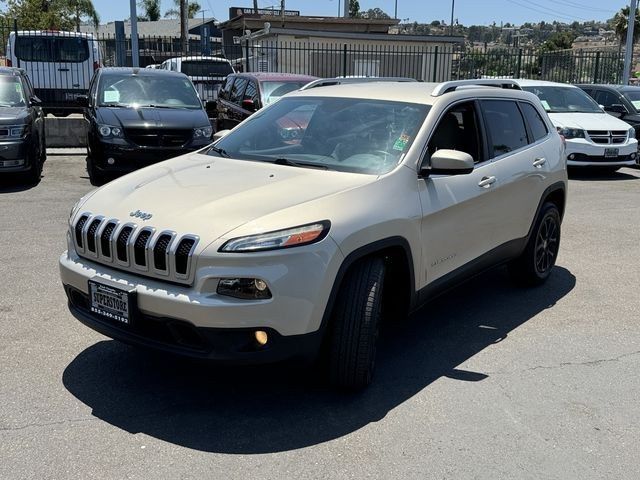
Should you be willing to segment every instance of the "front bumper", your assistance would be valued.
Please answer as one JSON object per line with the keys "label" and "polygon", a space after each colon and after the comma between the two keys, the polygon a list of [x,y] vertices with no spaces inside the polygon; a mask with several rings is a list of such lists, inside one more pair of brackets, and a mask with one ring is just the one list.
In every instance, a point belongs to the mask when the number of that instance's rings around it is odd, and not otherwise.
{"label": "front bumper", "polygon": [[[629,140],[623,144],[602,145],[593,143],[585,139],[568,139],[566,142],[566,151],[567,165],[574,167],[578,166],[591,167],[605,166],[618,167],[635,165],[638,160],[638,142],[634,139]],[[605,157],[605,149],[614,148],[618,150],[618,155],[614,157]]]}
{"label": "front bumper", "polygon": [[18,140],[4,141],[0,141],[0,172],[20,172],[28,170],[31,167],[27,153],[28,151],[28,141],[25,139],[16,139]]}
{"label": "front bumper", "polygon": [[[71,312],[82,322],[99,332],[116,339],[187,356],[244,363],[277,361],[285,358],[314,355],[322,340],[324,311],[343,257],[333,240],[328,237],[317,244],[297,248],[285,253],[267,252],[264,256],[250,255],[219,260],[217,265],[209,265],[207,261],[198,263],[195,280],[192,285],[179,285],[144,277],[81,258],[73,251],[64,253],[60,258],[60,272]],[[123,287],[135,290],[136,303],[130,326],[110,321],[90,311],[88,285],[89,279],[120,283]],[[219,278],[246,277],[250,275],[261,278],[268,284],[273,296],[267,300],[243,300],[216,294]],[[267,331],[270,341],[263,348],[255,343],[254,334],[256,330]],[[285,267],[283,254],[290,258]]]}

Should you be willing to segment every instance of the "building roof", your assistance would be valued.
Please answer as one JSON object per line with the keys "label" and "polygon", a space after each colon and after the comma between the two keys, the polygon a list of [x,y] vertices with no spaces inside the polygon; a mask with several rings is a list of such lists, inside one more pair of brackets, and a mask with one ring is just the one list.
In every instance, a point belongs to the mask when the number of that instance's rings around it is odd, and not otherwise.
{"label": "building roof", "polygon": [[412,42],[423,43],[427,42],[434,43],[464,43],[464,36],[458,36],[420,35],[413,35],[378,33],[360,33],[337,31],[330,31],[308,30],[275,27],[271,26],[268,31],[270,35],[292,35],[298,38],[307,36],[326,38],[334,38],[356,40],[370,40],[393,42]]}
{"label": "building roof", "polygon": [[[142,36],[165,37],[180,37],[180,19],[162,19],[157,21],[141,21],[137,22],[138,35]],[[80,31],[90,33],[96,33],[100,36],[115,36],[115,22],[110,22],[106,24],[99,25],[97,31],[92,25],[86,24],[81,25]],[[203,22],[203,18],[193,18],[188,20],[188,25],[190,34],[198,34]],[[218,30],[215,25],[216,19],[212,17],[204,18],[204,24],[209,24],[212,32],[211,35],[215,37],[214,30]],[[124,21],[125,36],[130,36],[131,32],[131,21]]]}

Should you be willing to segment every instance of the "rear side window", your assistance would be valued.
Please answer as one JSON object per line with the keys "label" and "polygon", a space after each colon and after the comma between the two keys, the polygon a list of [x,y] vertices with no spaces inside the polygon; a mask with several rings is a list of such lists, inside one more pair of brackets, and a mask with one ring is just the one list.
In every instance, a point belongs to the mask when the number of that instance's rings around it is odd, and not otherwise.
{"label": "rear side window", "polygon": [[86,61],[89,57],[89,46],[86,38],[76,37],[29,36],[17,36],[15,43],[15,49],[16,55],[20,60],[30,62],[72,62],[77,63]]}
{"label": "rear side window", "polygon": [[181,71],[188,76],[197,77],[213,77],[226,76],[234,71],[228,62],[216,61],[209,61],[205,60],[201,61],[197,60],[191,61],[190,60],[184,61],[181,62]]}
{"label": "rear side window", "polygon": [[236,78],[234,83],[231,89],[230,96],[230,101],[234,103],[240,104],[242,100],[244,91],[246,87],[247,83],[247,79],[243,78]]}
{"label": "rear side window", "polygon": [[533,137],[533,141],[537,141],[543,138],[548,134],[548,130],[546,125],[544,121],[536,109],[531,104],[525,103],[521,103],[520,105],[525,118],[528,125],[531,131]]}
{"label": "rear side window", "polygon": [[595,96],[595,100],[601,105],[606,106],[610,106],[616,104],[622,104],[622,101],[614,94],[607,91],[601,91],[596,92]]}
{"label": "rear side window", "polygon": [[258,98],[257,93],[257,87],[255,82],[251,81],[248,83],[243,99],[248,100],[257,101]]}
{"label": "rear side window", "polygon": [[481,102],[485,118],[490,134],[490,140],[489,149],[492,157],[503,155],[523,147],[528,144],[525,124],[519,109],[515,101],[505,100],[483,100]]}

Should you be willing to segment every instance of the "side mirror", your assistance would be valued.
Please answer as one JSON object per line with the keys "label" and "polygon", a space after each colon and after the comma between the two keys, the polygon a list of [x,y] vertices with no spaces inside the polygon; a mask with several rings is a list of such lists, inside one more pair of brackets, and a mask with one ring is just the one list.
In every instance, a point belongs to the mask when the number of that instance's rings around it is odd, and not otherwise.
{"label": "side mirror", "polygon": [[452,175],[457,175],[468,174],[472,172],[474,168],[474,160],[472,156],[465,152],[454,150],[443,149],[435,152],[431,157],[430,166],[423,166],[420,171],[420,176],[425,177],[435,174]]}
{"label": "side mirror", "polygon": [[258,109],[255,101],[251,99],[244,99],[242,102],[242,108],[251,112],[255,112]]}
{"label": "side mirror", "polygon": [[221,130],[214,133],[213,138],[213,140],[214,142],[222,138],[228,134],[231,130],[227,129],[223,130]]}
{"label": "side mirror", "polygon": [[605,106],[604,109],[607,113],[617,114],[622,115],[627,113],[626,107],[624,105],[620,104],[611,104],[613,105]]}
{"label": "side mirror", "polygon": [[89,105],[89,97],[86,95],[78,95],[76,98],[77,103],[81,106],[84,107],[88,107]]}
{"label": "side mirror", "polygon": [[39,106],[43,104],[42,103],[41,99],[35,95],[30,97],[30,101],[31,105],[35,106]]}

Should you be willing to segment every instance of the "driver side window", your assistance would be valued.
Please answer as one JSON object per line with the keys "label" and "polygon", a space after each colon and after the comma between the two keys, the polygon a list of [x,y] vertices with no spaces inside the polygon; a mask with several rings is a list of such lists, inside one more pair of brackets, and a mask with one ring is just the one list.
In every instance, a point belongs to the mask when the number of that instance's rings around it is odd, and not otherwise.
{"label": "driver side window", "polygon": [[475,164],[484,161],[483,150],[481,140],[480,131],[478,127],[478,117],[474,101],[457,104],[447,110],[440,120],[430,139],[428,146],[428,153],[429,157],[438,150],[444,149],[457,150],[467,153],[473,157]]}

